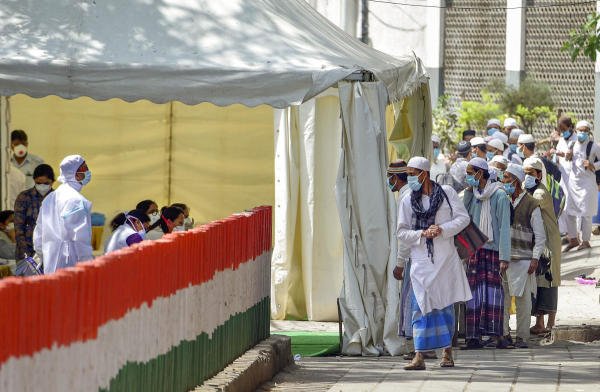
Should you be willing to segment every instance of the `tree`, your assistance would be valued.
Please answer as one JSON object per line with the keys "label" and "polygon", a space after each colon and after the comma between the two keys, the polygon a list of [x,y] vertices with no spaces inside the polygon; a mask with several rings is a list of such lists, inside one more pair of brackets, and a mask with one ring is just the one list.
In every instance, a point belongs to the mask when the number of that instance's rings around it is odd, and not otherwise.
{"label": "tree", "polygon": [[526,78],[517,88],[498,81],[492,83],[487,90],[493,93],[497,98],[501,110],[509,115],[513,115],[517,117],[525,132],[530,133],[537,124],[544,121],[552,120],[555,118],[554,109],[554,104],[550,87],[543,83]]}
{"label": "tree", "polygon": [[441,95],[438,99],[437,104],[432,113],[433,117],[433,132],[439,136],[441,140],[441,145],[449,150],[454,150],[458,137],[456,130],[456,126],[458,121],[458,113],[449,96],[450,95]]}
{"label": "tree", "polygon": [[482,101],[463,101],[459,112],[458,121],[460,130],[473,129],[485,129],[487,125],[487,121],[492,118],[497,118],[501,116],[503,112],[499,103],[497,102],[498,96],[486,90],[481,91]]}
{"label": "tree", "polygon": [[582,54],[593,62],[596,62],[597,51],[600,51],[600,31],[598,31],[598,23],[600,19],[600,14],[596,12],[588,15],[586,22],[577,28],[572,30],[569,35],[569,39],[562,46],[561,50],[569,53],[572,62],[574,62],[580,54]]}

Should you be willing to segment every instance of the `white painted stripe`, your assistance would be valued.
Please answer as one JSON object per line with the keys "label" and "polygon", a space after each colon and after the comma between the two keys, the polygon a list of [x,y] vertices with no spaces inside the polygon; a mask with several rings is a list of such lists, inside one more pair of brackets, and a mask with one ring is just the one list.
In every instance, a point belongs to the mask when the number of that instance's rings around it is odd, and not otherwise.
{"label": "white painted stripe", "polygon": [[210,337],[216,328],[224,323],[234,314],[244,312],[270,294],[270,266],[271,252],[265,252],[255,260],[241,265],[238,270],[227,270],[217,273],[211,281],[179,290],[171,296],[156,298],[149,308],[146,303],[139,308],[128,312],[123,318],[109,322],[99,328],[97,339],[39,351],[31,357],[10,358],[0,369],[0,391],[7,391],[92,391],[108,387],[110,381],[127,362],[146,362],[168,351],[183,340],[192,340],[205,331]]}

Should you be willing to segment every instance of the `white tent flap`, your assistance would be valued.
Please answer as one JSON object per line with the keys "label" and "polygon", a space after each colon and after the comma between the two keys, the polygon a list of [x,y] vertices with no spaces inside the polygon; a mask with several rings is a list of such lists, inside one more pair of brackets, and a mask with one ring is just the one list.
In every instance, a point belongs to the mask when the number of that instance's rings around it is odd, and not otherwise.
{"label": "white tent flap", "polygon": [[[391,350],[384,346],[384,326],[386,322],[386,299],[389,266],[394,265],[390,250],[390,242],[393,223],[390,212],[393,205],[386,187],[387,149],[386,143],[385,112],[387,101],[384,84],[380,82],[363,83],[355,82],[342,82],[339,86],[343,125],[342,152],[336,186],[336,196],[344,240],[344,281],[340,301],[345,330],[342,352],[349,355],[379,355]],[[395,352],[400,344],[399,338],[387,333],[388,344]],[[393,319],[388,325],[392,325],[397,318],[398,298],[388,305],[396,308],[396,312],[390,312]],[[399,295],[397,290],[392,296]]]}

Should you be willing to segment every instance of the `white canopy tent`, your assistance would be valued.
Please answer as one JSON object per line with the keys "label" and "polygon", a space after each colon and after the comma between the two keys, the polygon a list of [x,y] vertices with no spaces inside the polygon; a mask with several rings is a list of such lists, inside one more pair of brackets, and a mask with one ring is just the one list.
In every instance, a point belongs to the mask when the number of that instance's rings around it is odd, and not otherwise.
{"label": "white canopy tent", "polygon": [[[388,247],[393,225],[389,218],[392,206],[385,184],[385,167],[387,160],[384,119],[386,104],[404,100],[407,110],[404,122],[414,134],[411,147],[413,153],[425,154],[429,151],[430,111],[426,74],[420,60],[413,55],[394,58],[365,46],[330,23],[303,1],[293,0],[218,1],[202,0],[132,0],[127,2],[87,0],[23,0],[0,2],[0,96],[23,94],[36,98],[54,95],[67,99],[87,97],[100,101],[118,97],[126,101],[148,100],[155,103],[176,101],[191,105],[206,102],[221,106],[240,103],[251,107],[264,104],[283,110],[276,113],[276,166],[274,278],[273,290],[274,316],[285,315],[285,294],[291,285],[292,237],[304,236],[308,231],[294,232],[299,222],[288,218],[301,210],[311,224],[318,222],[319,209],[311,208],[322,199],[335,201],[334,183],[315,182],[310,174],[301,186],[302,171],[335,173],[324,178],[335,178],[336,168],[320,157],[341,155],[341,162],[352,162],[352,174],[342,163],[338,180],[338,204],[341,221],[321,223],[337,227],[317,238],[314,230],[309,230],[311,249],[317,253],[333,235],[344,239],[344,263],[356,266],[344,269],[344,314],[353,318],[346,328],[345,351],[353,353],[399,352],[392,337],[383,345],[384,336],[391,336],[389,330],[398,298],[387,290],[387,268],[394,251]],[[296,151],[295,138],[305,136],[324,126],[316,109],[302,121],[295,121],[312,98],[332,95],[327,90],[344,80],[352,80],[345,89],[352,92],[339,96],[345,140],[359,133],[364,140],[378,141],[369,149],[356,150],[359,146],[348,142],[332,144],[330,151],[316,145],[308,137],[302,151]],[[369,207],[377,212],[372,219],[359,219],[349,212],[353,205],[368,205],[370,200],[379,201]],[[387,238],[388,248],[372,253],[363,250],[382,246],[381,237],[373,243],[371,234],[360,238],[360,252],[356,240],[363,233],[380,233]],[[3,190],[9,169],[7,140],[3,136]],[[357,188],[357,176],[372,178],[375,189]],[[342,259],[332,260],[309,259],[325,273],[332,270],[318,265],[320,261],[341,267]],[[343,126],[331,118],[331,110],[320,110],[332,126]],[[340,203],[340,194],[352,192],[352,203]],[[375,154],[379,157],[362,165],[362,154]],[[300,160],[310,164],[298,170],[297,154],[311,158]],[[313,200],[304,199],[302,189],[308,189]],[[331,281],[342,280],[337,276],[326,276]],[[382,299],[373,306],[372,297]]]}

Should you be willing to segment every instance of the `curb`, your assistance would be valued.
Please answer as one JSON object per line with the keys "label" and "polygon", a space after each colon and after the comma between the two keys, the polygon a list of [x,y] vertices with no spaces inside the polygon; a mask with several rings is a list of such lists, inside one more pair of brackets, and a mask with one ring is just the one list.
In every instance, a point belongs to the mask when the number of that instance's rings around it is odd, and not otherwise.
{"label": "curb", "polygon": [[272,335],[253,347],[215,376],[194,389],[195,392],[242,392],[254,390],[264,383],[271,380],[279,371],[293,363],[293,359],[291,349],[291,340],[289,337],[280,335]]}

